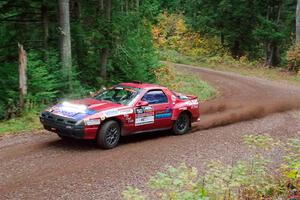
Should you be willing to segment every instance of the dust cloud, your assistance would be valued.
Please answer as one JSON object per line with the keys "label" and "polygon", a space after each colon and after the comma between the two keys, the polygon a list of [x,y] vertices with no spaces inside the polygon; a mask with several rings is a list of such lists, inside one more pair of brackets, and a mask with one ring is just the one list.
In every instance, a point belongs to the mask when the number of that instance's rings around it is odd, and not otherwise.
{"label": "dust cloud", "polygon": [[200,122],[196,123],[194,127],[193,126],[193,131],[196,131],[230,124],[244,121],[263,117],[268,115],[274,113],[282,112],[296,109],[300,109],[300,98],[289,99],[288,98],[278,100],[270,99],[251,101],[244,99],[244,101],[230,101],[222,100],[211,102],[207,102],[200,106],[200,111],[201,113],[200,118]]}

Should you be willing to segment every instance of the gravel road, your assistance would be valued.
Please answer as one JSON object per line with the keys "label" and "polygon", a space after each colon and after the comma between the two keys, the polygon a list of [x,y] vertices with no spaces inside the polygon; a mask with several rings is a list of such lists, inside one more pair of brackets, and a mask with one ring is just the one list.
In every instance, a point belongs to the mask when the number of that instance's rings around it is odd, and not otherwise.
{"label": "gravel road", "polygon": [[196,167],[200,170],[204,170],[205,162],[212,159],[230,163],[238,159],[247,158],[247,150],[242,144],[242,136],[250,133],[262,134],[267,133],[278,139],[283,140],[293,137],[300,137],[300,112],[294,109],[300,108],[300,88],[283,83],[279,83],[256,78],[250,78],[231,73],[218,72],[191,66],[177,64],[176,67],[189,73],[197,74],[212,84],[220,90],[220,96],[215,100],[201,103],[202,120],[194,126],[192,133],[181,136],[173,136],[168,132],[160,132],[136,135],[122,138],[121,145],[114,149],[106,151],[97,149],[91,141],[62,141],[54,134],[44,131],[37,133],[29,133],[10,136],[0,138],[0,199],[91,199],[112,200],[121,199],[121,192],[128,186],[137,186],[142,189],[146,187],[146,183],[150,176],[163,169],[167,165],[178,165],[183,162]]}

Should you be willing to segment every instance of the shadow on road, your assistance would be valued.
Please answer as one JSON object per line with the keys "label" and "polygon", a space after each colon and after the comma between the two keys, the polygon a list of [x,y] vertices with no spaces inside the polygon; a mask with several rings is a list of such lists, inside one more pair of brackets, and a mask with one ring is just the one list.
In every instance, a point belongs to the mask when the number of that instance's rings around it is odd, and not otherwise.
{"label": "shadow on road", "polygon": [[[46,143],[46,146],[52,148],[59,148],[64,150],[81,151],[97,150],[101,150],[101,149],[97,147],[96,142],[93,140],[85,140],[71,139],[73,138],[67,139],[60,139],[58,136],[57,139]],[[117,148],[120,147],[125,146],[129,144],[145,142],[151,140],[160,139],[166,137],[171,137],[172,133],[169,131],[160,131],[158,132],[154,132],[142,133],[126,136],[121,137],[119,145]]]}

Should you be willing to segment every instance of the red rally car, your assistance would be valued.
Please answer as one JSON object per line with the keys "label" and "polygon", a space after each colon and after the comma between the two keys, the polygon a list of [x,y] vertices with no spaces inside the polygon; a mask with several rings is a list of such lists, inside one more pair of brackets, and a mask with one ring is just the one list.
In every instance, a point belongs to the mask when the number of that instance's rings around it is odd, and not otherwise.
{"label": "red rally car", "polygon": [[199,120],[199,103],[196,96],[188,95],[183,95],[172,91],[165,87],[157,85],[137,82],[131,83],[122,83],[111,88],[103,91],[91,98],[87,98],[68,102],[63,102],[45,110],[40,116],[40,120],[45,129],[56,133],[62,138],[95,139],[98,145],[103,148],[108,149],[115,147],[119,143],[120,136],[144,132],[163,130],[172,130],[174,134],[179,135],[183,134],[189,131],[191,123]]}

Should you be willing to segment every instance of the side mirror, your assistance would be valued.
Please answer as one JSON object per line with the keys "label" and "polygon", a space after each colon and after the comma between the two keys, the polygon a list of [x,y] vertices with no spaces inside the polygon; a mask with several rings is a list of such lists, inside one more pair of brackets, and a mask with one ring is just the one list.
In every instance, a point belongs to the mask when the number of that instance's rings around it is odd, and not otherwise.
{"label": "side mirror", "polygon": [[146,101],[139,101],[136,106],[138,107],[147,106],[150,104]]}

